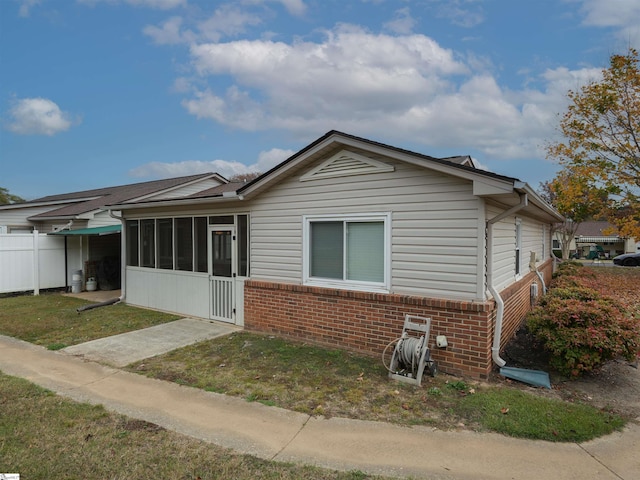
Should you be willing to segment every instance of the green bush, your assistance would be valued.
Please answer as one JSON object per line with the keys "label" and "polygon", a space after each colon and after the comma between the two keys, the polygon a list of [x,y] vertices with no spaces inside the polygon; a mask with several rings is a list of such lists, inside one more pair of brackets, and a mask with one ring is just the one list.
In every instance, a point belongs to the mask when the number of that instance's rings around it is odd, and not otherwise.
{"label": "green bush", "polygon": [[603,295],[593,288],[592,283],[593,278],[587,273],[584,278],[575,274],[581,269],[572,266],[566,268],[555,278],[547,295],[542,298],[540,304],[531,311],[527,318],[527,325],[532,334],[540,341],[551,354],[551,365],[561,373],[574,377],[596,369],[606,361],[622,356],[632,361],[640,350],[640,321],[634,318],[620,305],[611,298]]}

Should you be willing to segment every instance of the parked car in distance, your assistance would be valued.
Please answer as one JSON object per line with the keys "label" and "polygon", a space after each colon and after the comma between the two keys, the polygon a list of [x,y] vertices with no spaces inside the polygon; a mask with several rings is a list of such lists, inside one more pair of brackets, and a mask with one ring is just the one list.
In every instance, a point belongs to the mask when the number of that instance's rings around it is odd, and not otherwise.
{"label": "parked car in distance", "polygon": [[619,255],[614,258],[612,262],[616,265],[625,266],[640,266],[640,252],[638,253],[631,253]]}

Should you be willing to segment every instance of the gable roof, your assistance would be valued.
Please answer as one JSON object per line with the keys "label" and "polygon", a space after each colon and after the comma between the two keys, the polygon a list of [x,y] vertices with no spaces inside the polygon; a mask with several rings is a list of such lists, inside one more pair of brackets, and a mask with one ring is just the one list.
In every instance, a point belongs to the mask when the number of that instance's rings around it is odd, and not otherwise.
{"label": "gable roof", "polygon": [[[579,223],[574,236],[584,242],[592,242],[615,241],[621,240],[625,237],[620,237],[616,226],[606,221],[587,221]],[[608,231],[606,235],[604,231]]]}
{"label": "gable roof", "polygon": [[241,184],[234,192],[232,184],[218,187],[187,197],[166,200],[128,201],[110,205],[116,209],[143,208],[149,206],[169,206],[234,200],[239,201],[255,196],[277,183],[297,168],[307,165],[315,160],[339,157],[340,152],[345,149],[359,151],[389,157],[421,167],[437,171],[473,182],[473,195],[490,198],[507,208],[517,205],[521,200],[521,196],[526,195],[529,203],[524,210],[547,221],[557,222],[565,219],[548,204],[529,186],[518,179],[475,168],[473,160],[468,156],[438,158],[418,153],[337,131],[332,130],[260,176],[248,182]]}
{"label": "gable roof", "polygon": [[474,162],[467,156],[437,158],[337,131],[332,130],[264,174],[241,187],[236,193],[241,196],[249,197],[258,193],[276,182],[290,170],[308,161],[337,152],[346,147],[350,147],[385,156],[391,156],[396,159],[421,167],[426,168],[471,181],[474,195],[491,198],[507,208],[517,205],[522,195],[526,195],[529,203],[523,210],[544,220],[556,222],[565,219],[552,206],[547,203],[527,184],[518,179],[475,168]]}
{"label": "gable roof", "polygon": [[[146,182],[67,193],[42,197],[31,201],[10,205],[15,208],[52,205],[52,209],[46,212],[31,216],[29,220],[33,221],[57,219],[69,219],[84,214],[102,209],[109,204],[138,200],[165,192],[210,178],[221,182],[228,183],[226,179],[217,173],[207,173]],[[56,204],[61,207],[55,208]]]}

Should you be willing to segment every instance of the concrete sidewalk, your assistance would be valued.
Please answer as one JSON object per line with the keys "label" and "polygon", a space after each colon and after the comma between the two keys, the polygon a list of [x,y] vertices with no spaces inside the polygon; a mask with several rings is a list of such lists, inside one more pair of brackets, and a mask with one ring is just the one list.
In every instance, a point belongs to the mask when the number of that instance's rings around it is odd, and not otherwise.
{"label": "concrete sidewalk", "polygon": [[94,340],[65,348],[62,352],[72,355],[79,356],[88,360],[97,361],[118,367],[122,367],[134,362],[162,354],[172,350],[206,340],[229,334],[241,329],[233,325],[217,322],[187,318],[125,333]]}
{"label": "concrete sidewalk", "polygon": [[160,425],[171,430],[265,459],[312,464],[325,467],[401,477],[410,476],[435,479],[500,479],[537,480],[550,478],[583,480],[594,479],[631,480],[640,478],[640,425],[632,424],[623,432],[582,444],[566,444],[514,439],[495,434],[479,434],[471,432],[445,432],[423,427],[406,428],[383,423],[319,418],[148,378],[57,352],[0,335],[0,370],[10,375],[21,377],[77,401],[104,405],[107,409]]}

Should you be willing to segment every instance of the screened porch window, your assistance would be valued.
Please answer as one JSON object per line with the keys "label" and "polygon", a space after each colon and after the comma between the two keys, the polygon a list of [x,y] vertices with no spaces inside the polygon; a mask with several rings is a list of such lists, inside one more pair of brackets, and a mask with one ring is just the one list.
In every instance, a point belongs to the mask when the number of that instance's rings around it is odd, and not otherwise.
{"label": "screened porch window", "polygon": [[126,223],[127,260],[127,266],[139,266],[139,220],[127,220]]}
{"label": "screened porch window", "polygon": [[350,216],[342,218],[318,218],[308,217],[305,222],[306,242],[306,250],[305,279],[308,284],[324,284],[332,286],[359,287],[372,290],[388,289],[389,253],[388,229],[389,225],[388,216],[384,215],[377,216]]}

